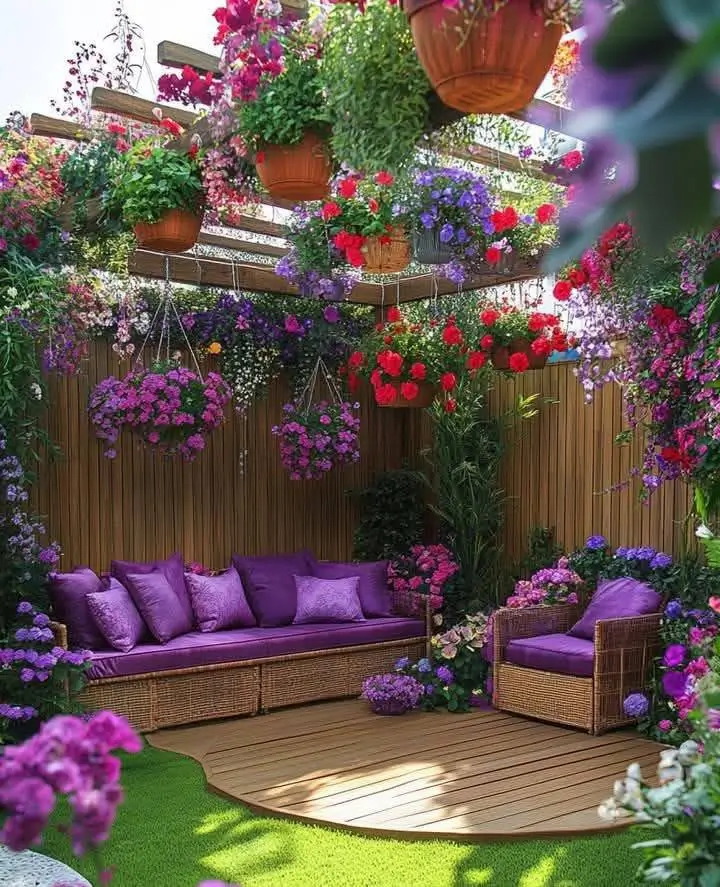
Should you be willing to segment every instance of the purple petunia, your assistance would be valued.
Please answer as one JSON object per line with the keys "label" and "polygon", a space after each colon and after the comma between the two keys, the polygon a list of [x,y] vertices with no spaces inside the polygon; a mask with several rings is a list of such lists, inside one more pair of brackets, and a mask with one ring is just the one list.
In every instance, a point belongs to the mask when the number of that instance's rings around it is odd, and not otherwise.
{"label": "purple petunia", "polygon": [[688,678],[683,672],[673,671],[669,671],[662,675],[662,682],[663,690],[668,697],[675,699],[683,695],[686,689]]}
{"label": "purple petunia", "polygon": [[669,668],[673,668],[681,665],[684,663],[687,653],[686,647],[681,644],[671,644],[666,649],[663,658],[663,665]]}

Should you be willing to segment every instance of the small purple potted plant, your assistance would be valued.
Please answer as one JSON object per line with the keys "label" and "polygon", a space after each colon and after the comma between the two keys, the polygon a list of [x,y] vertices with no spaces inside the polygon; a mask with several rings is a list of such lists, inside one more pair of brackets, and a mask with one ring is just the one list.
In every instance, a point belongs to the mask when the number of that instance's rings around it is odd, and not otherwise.
{"label": "small purple potted plant", "polygon": [[396,715],[403,714],[417,707],[424,694],[424,686],[413,677],[408,675],[395,673],[370,676],[363,683],[362,697],[368,701],[374,713],[384,715]]}

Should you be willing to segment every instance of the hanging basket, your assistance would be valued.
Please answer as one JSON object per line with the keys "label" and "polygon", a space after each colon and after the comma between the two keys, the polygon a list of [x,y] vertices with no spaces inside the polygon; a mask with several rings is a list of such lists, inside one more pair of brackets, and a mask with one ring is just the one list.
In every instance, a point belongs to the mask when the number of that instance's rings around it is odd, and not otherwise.
{"label": "hanging basket", "polygon": [[322,199],[328,196],[332,169],[325,142],[314,132],[308,131],[300,143],[293,145],[263,145],[260,154],[263,159],[256,164],[258,176],[262,184],[273,197],[299,201]]}
{"label": "hanging basket", "polygon": [[513,0],[493,14],[479,15],[473,20],[457,9],[444,6],[442,0],[404,0],[403,7],[409,19],[417,55],[429,79],[440,98],[446,105],[467,113],[506,113],[521,110],[529,104],[551,66],[563,31],[561,24],[547,24],[543,13],[532,0]]}
{"label": "hanging basket", "polygon": [[401,272],[410,264],[410,245],[406,236],[405,229],[401,227],[391,229],[388,233],[389,243],[380,243],[380,237],[372,237],[368,238],[363,248],[365,263],[362,271],[369,274],[376,274],[381,275]]}
{"label": "hanging basket", "polygon": [[413,253],[415,260],[419,263],[427,265],[443,265],[451,262],[453,255],[452,250],[445,244],[440,241],[438,229],[424,229],[415,234],[413,240]]}
{"label": "hanging basket", "polygon": [[99,230],[99,220],[103,210],[102,198],[98,197],[89,198],[82,203],[75,197],[67,197],[61,203],[58,211],[57,218],[63,230],[68,231],[78,230],[89,233]]}
{"label": "hanging basket", "polygon": [[491,353],[491,359],[493,366],[496,370],[510,370],[510,357],[516,353],[523,353],[528,357],[529,363],[529,369],[541,369],[545,367],[547,363],[547,357],[538,355],[533,352],[529,340],[520,338],[512,341],[509,346],[500,346],[493,349]]}
{"label": "hanging basket", "polygon": [[397,398],[391,403],[377,403],[378,406],[384,408],[399,408],[424,409],[431,406],[436,396],[436,387],[432,384],[428,382],[418,382],[418,395],[410,401],[401,395],[401,382],[389,382],[388,384],[392,386],[397,392]]}
{"label": "hanging basket", "polygon": [[202,212],[196,214],[184,209],[174,209],[166,212],[157,223],[139,223],[134,226],[134,231],[139,247],[163,252],[176,253],[184,252],[194,246],[199,235],[203,219]]}

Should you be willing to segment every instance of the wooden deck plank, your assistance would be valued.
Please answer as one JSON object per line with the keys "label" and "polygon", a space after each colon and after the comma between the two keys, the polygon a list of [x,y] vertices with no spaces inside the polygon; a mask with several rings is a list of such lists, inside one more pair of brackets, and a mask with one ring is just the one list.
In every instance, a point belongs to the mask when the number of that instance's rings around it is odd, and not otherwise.
{"label": "wooden deck plank", "polygon": [[599,737],[490,710],[463,715],[413,713],[402,718],[379,718],[370,714],[362,701],[356,700],[286,710],[259,717],[161,731],[148,737],[153,745],[194,757],[204,767],[210,787],[257,810],[365,833],[419,838],[456,837],[465,840],[613,831],[618,825],[601,822],[596,813],[597,804],[611,793],[613,783],[634,760],[651,774],[661,747],[628,730]]}

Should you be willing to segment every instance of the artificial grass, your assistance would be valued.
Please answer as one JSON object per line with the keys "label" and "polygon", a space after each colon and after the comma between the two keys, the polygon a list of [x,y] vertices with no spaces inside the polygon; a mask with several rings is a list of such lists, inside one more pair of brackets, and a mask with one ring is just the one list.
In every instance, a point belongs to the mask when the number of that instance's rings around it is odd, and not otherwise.
{"label": "artificial grass", "polygon": [[[122,771],[126,797],[101,861],[117,870],[112,887],[194,887],[202,879],[219,879],[249,887],[487,887],[630,887],[639,858],[630,848],[634,839],[626,832],[586,839],[465,845],[435,841],[396,841],[362,837],[338,831],[253,815],[246,808],[207,792],[201,767],[187,758],[147,747],[142,754],[126,758]],[[42,851],[70,864],[95,884],[96,869],[91,859],[75,860],[63,835],[51,831]]]}

